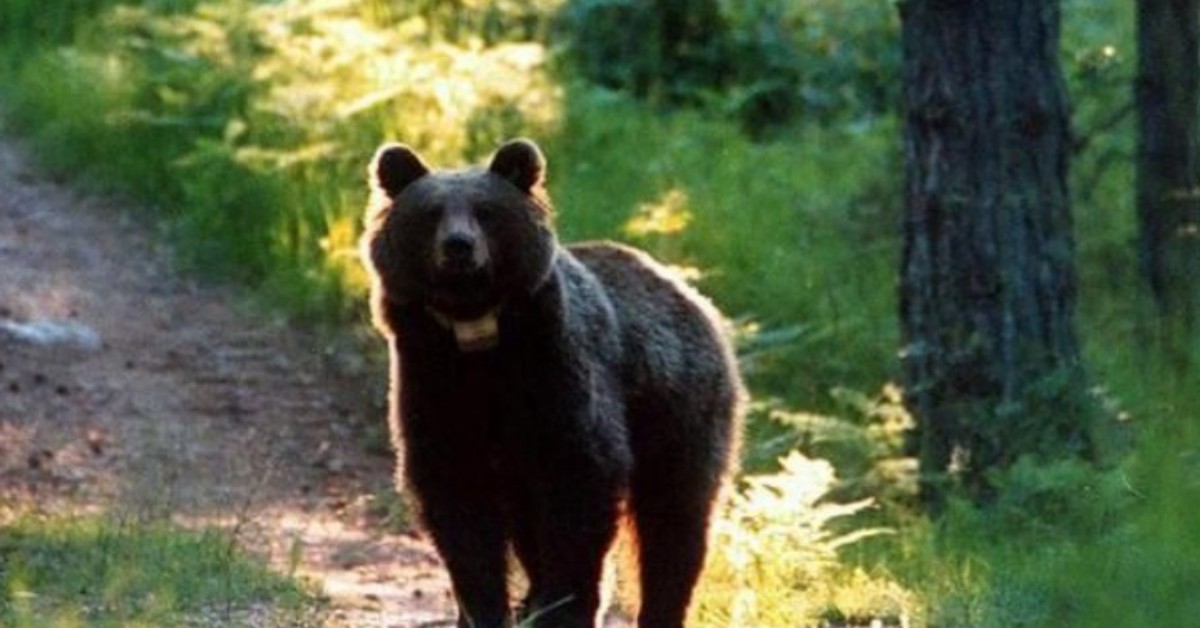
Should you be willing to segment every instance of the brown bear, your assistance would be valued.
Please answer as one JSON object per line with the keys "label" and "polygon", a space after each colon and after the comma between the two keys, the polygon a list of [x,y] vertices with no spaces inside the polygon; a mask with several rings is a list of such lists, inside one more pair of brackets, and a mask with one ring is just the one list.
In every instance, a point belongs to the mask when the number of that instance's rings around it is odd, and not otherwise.
{"label": "brown bear", "polygon": [[450,573],[462,627],[512,626],[507,576],[509,550],[528,576],[529,589],[517,615],[527,626],[596,626],[603,566],[623,514],[628,513],[636,536],[642,599],[638,619],[639,627],[682,627],[704,561],[710,515],[737,448],[742,387],[722,321],[711,304],[644,253],[611,243],[560,246],[552,227],[553,211],[544,190],[545,160],[532,141],[516,139],[501,146],[487,168],[432,172],[410,148],[392,143],[379,149],[368,171],[372,192],[361,248],[372,277],[372,310],[391,351],[390,425],[409,488],[429,532]]}

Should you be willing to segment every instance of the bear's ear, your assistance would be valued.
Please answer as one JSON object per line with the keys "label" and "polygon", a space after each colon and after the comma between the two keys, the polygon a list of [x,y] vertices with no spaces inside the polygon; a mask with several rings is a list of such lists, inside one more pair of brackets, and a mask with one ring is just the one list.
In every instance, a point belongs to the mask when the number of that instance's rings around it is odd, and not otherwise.
{"label": "bear's ear", "polygon": [[497,151],[489,167],[490,172],[499,175],[523,191],[529,192],[536,186],[542,183],[546,167],[545,160],[540,149],[533,141],[526,139],[516,139],[503,144]]}
{"label": "bear's ear", "polygon": [[429,169],[415,152],[405,145],[390,143],[380,147],[377,151],[369,169],[369,176],[374,184],[387,193],[390,197],[394,197],[401,193],[407,186],[429,173]]}

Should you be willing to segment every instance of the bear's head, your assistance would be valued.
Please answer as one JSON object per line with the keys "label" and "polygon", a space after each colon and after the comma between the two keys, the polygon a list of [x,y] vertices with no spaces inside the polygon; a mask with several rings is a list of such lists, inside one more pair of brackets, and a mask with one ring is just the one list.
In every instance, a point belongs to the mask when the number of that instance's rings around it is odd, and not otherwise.
{"label": "bear's head", "polygon": [[372,271],[376,323],[385,328],[387,304],[423,306],[441,324],[453,330],[463,350],[486,348],[495,343],[497,312],[511,302],[532,293],[547,280],[557,245],[551,224],[552,209],[542,189],[546,163],[539,148],[531,140],[517,139],[500,146],[487,168],[432,172],[410,147],[389,143],[378,150],[368,172],[372,193],[363,240],[363,255]]}

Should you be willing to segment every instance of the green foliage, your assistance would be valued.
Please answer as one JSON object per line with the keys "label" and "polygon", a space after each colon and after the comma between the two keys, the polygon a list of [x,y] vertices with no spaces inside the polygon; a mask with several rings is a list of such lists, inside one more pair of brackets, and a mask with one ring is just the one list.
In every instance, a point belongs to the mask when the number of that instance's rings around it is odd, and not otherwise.
{"label": "green foliage", "polygon": [[900,532],[904,539],[901,555],[887,562],[926,602],[929,625],[982,626],[1128,626],[1169,625],[1183,621],[1197,610],[1181,583],[1194,581],[1200,569],[1200,547],[1193,534],[1200,466],[1190,454],[1197,442],[1195,429],[1177,419],[1194,416],[1194,398],[1158,430],[1148,431],[1137,455],[1121,466],[1101,469],[1072,459],[1039,464],[1029,457],[995,476],[997,500],[983,508],[964,500],[954,501],[935,528],[920,522],[910,523]]}
{"label": "green foliage", "polygon": [[774,468],[774,459],[795,448],[808,455],[837,461],[838,469],[847,478],[840,482],[835,493],[840,497],[857,498],[872,497],[879,503],[884,517],[892,517],[912,510],[917,492],[915,460],[906,453],[908,435],[913,425],[912,418],[902,404],[900,388],[888,383],[878,394],[869,395],[844,387],[836,388],[830,393],[834,401],[832,414],[792,410],[779,401],[761,401],[751,404],[748,419],[749,446],[744,454],[744,466],[749,472]]}
{"label": "green foliage", "polygon": [[723,87],[730,64],[728,24],[716,0],[685,0],[681,2],[640,2],[625,0],[579,0],[565,4],[563,15],[565,26],[580,67],[588,78],[605,87],[630,91],[641,97],[651,97],[673,104],[696,103],[702,93]]}
{"label": "green foliage", "polygon": [[313,595],[288,579],[272,573],[239,551],[227,534],[216,532],[193,532],[158,524],[88,519],[22,519],[0,530],[0,624],[19,626],[88,626],[176,625],[188,618],[227,622],[256,604],[271,602],[277,620],[296,623],[315,607]]}
{"label": "green foliage", "polygon": [[[899,72],[898,19],[892,6],[885,2],[846,2],[828,1],[790,3],[779,0],[663,2],[639,2],[628,0],[571,0],[562,10],[572,56],[585,77],[599,86],[627,91],[640,97],[671,105],[700,105],[737,120],[757,137],[798,119],[826,122],[857,121],[894,111],[898,103],[898,85],[894,78]],[[674,20],[687,24],[673,30],[669,25]]]}
{"label": "green foliage", "polygon": [[1085,544],[1062,567],[1058,586],[1065,591],[1070,586],[1075,596],[1088,602],[1080,606],[1080,625],[1142,626],[1167,625],[1190,621],[1197,611],[1196,599],[1187,587],[1200,577],[1200,540],[1194,533],[1200,501],[1200,428],[1194,419],[1200,415],[1200,396],[1196,396],[1199,372],[1181,374],[1153,353],[1145,352],[1144,361],[1127,363],[1119,370],[1110,367],[1113,387],[1128,391],[1123,404],[1131,422],[1140,427],[1138,447],[1126,467],[1123,480],[1131,507],[1125,509],[1125,516],[1095,543]]}
{"label": "green foliage", "polygon": [[46,44],[58,44],[68,42],[75,36],[77,27],[87,18],[107,7],[116,4],[116,0],[67,0],[51,3],[47,3],[36,0],[7,0],[0,8],[0,48],[5,56],[17,55],[23,50]]}
{"label": "green foliage", "polygon": [[1146,311],[1141,307],[1143,288],[1136,251],[1137,223],[1134,196],[1135,121],[1132,86],[1136,62],[1133,3],[1070,0],[1064,4],[1063,61],[1072,100],[1075,151],[1071,166],[1071,187],[1077,234],[1081,330],[1088,363],[1100,382],[1106,382],[1132,358],[1126,352],[1110,350],[1114,342],[1132,349],[1149,342],[1154,330],[1146,329]]}
{"label": "green foliage", "polygon": [[[459,45],[427,39],[434,2],[414,13],[376,2],[373,10],[343,2],[310,6],[303,2],[265,3],[204,2],[185,12],[183,2],[117,5],[79,22],[69,46],[36,46],[28,58],[8,57],[18,70],[0,85],[10,105],[15,129],[33,137],[46,167],[99,187],[126,193],[152,211],[173,240],[181,266],[255,287],[264,299],[300,319],[333,323],[356,309],[365,282],[354,251],[357,226],[365,200],[362,170],[376,144],[386,137],[402,137],[444,164],[481,156],[504,137],[538,128],[555,102],[544,75],[529,71],[539,65],[545,52],[535,44],[506,44],[483,48],[473,39]],[[531,2],[490,3],[491,11],[504,11],[503,23],[520,23],[540,5]]]}
{"label": "green foliage", "polygon": [[441,40],[460,43],[476,40],[487,46],[501,42],[543,40],[550,27],[550,16],[562,0],[458,0],[451,2],[440,0],[369,0],[363,12],[375,25],[385,28],[415,21],[421,23],[426,43]]}
{"label": "green foliage", "polygon": [[855,515],[871,506],[871,499],[847,503],[833,503],[826,498],[836,483],[833,467],[827,461],[809,459],[795,450],[779,460],[779,472],[745,477],[742,488],[730,499],[714,526],[712,548],[704,579],[699,589],[694,624],[706,626],[782,626],[815,624],[822,619],[866,618],[898,623],[915,605],[911,593],[886,579],[869,576],[865,571],[847,568],[839,561],[839,550],[873,536],[888,534],[890,530],[860,527],[851,532],[837,532],[833,522]]}
{"label": "green foliage", "polygon": [[1078,460],[1066,459],[1040,464],[1029,458],[1023,458],[1011,467],[993,472],[993,481],[997,488],[997,500],[983,508],[968,507],[965,501],[954,504],[945,524],[948,537],[968,543],[973,539],[981,540],[1003,538],[1007,544],[1035,546],[1069,541],[1083,543],[1102,537],[1126,523],[1135,498],[1127,473],[1121,469],[1101,470]]}

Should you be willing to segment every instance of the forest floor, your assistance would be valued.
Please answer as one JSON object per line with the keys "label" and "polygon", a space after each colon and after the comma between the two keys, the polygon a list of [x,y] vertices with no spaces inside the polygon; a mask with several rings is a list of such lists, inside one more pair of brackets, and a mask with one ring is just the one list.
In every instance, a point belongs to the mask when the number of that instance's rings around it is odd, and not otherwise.
{"label": "forest floor", "polygon": [[172,271],[169,255],[137,215],[116,201],[91,195],[37,173],[25,149],[9,140],[0,140],[0,507],[0,526],[6,513],[101,514],[140,520],[163,518],[188,527],[223,526],[248,549],[282,571],[293,572],[314,583],[330,599],[318,622],[334,626],[441,626],[454,615],[447,579],[430,545],[416,533],[391,533],[373,503],[389,495],[392,463],[388,454],[368,452],[363,426],[384,420],[378,399],[386,386],[354,360],[339,360],[313,336],[256,313],[228,288],[201,285]]}

